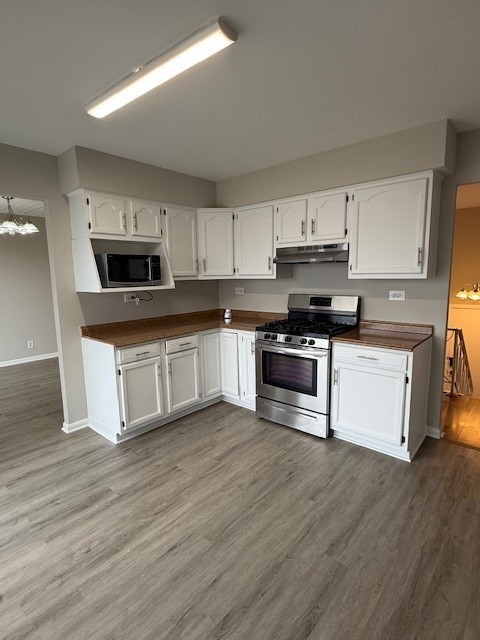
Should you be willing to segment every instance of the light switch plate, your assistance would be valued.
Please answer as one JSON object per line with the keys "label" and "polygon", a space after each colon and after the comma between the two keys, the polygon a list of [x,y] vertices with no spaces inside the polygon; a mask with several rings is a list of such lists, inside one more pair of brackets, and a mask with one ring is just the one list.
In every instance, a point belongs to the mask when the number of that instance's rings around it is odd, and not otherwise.
{"label": "light switch plate", "polygon": [[244,288],[242,287],[235,287],[235,294],[240,295],[244,295]]}
{"label": "light switch plate", "polygon": [[393,291],[389,291],[389,300],[398,301],[405,301],[406,297],[406,291],[394,290]]}

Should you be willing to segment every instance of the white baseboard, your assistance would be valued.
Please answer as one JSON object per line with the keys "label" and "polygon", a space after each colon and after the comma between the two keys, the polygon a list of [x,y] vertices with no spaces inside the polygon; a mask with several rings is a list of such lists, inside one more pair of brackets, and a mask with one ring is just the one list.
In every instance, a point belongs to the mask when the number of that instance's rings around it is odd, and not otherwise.
{"label": "white baseboard", "polygon": [[22,358],[4,361],[0,362],[0,367],[5,367],[27,363],[49,359],[58,358],[58,352],[56,353],[51,353]]}
{"label": "white baseboard", "polygon": [[432,427],[427,425],[426,430],[426,435],[433,438],[437,439],[441,439],[444,435],[441,429],[436,427]]}
{"label": "white baseboard", "polygon": [[71,423],[63,422],[62,431],[68,434],[85,428],[89,426],[88,423],[88,417]]}
{"label": "white baseboard", "polygon": [[236,397],[228,395],[224,395],[220,398],[226,402],[238,406],[254,411],[256,410],[255,401],[243,400],[239,397]]}

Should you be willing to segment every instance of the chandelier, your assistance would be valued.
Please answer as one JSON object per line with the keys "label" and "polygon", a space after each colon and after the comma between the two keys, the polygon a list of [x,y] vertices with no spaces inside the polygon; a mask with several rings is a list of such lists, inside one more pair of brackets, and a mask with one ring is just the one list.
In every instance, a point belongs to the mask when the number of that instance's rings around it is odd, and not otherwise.
{"label": "chandelier", "polygon": [[13,235],[17,234],[26,235],[36,233],[40,230],[31,222],[30,217],[26,217],[21,214],[14,214],[10,202],[14,198],[10,196],[3,196],[1,197],[7,201],[7,214],[0,214],[0,234],[6,234]]}

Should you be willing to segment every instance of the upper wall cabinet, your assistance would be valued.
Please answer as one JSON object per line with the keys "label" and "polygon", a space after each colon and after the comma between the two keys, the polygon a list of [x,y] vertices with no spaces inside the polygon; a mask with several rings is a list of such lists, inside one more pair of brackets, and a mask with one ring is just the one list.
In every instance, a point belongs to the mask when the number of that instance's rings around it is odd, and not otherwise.
{"label": "upper wall cabinet", "polygon": [[308,243],[316,243],[342,241],[346,241],[347,235],[347,206],[348,196],[346,191],[321,193],[311,195],[308,200],[308,212],[307,239]]}
{"label": "upper wall cabinet", "polygon": [[347,190],[314,193],[303,198],[283,200],[275,203],[275,237],[277,246],[300,246],[308,244],[314,244],[346,241],[347,235]]}
{"label": "upper wall cabinet", "polygon": [[96,234],[122,236],[126,236],[127,232],[127,221],[126,216],[127,200],[111,196],[91,194],[86,194],[85,199],[86,211],[88,219],[87,225],[91,235]]}
{"label": "upper wall cabinet", "polygon": [[162,204],[141,200],[136,200],[108,194],[101,194],[81,189],[69,194],[71,217],[72,235],[73,239],[85,237],[113,239],[135,240],[140,239],[161,241],[164,234],[162,208]]}
{"label": "upper wall cabinet", "polygon": [[438,192],[434,198],[433,190],[436,179],[432,172],[424,174],[360,187],[350,191],[349,213],[350,219],[350,243],[349,278],[425,278],[434,273],[435,253],[437,234]]}
{"label": "upper wall cabinet", "polygon": [[161,205],[149,202],[136,200],[130,200],[128,203],[128,220],[132,236],[162,239],[163,233],[163,229],[162,225],[163,221],[162,210]]}
{"label": "upper wall cabinet", "polygon": [[172,271],[174,277],[183,278],[196,278],[198,274],[197,241],[196,224],[196,210],[184,207],[172,206],[167,206],[166,211],[167,233],[167,241]]}
{"label": "upper wall cabinet", "polygon": [[198,257],[200,264],[200,278],[221,278],[232,277],[234,273],[233,244],[233,209],[197,209]]}
{"label": "upper wall cabinet", "polygon": [[276,241],[278,245],[287,245],[294,246],[306,241],[307,221],[307,206],[308,202],[307,198],[301,198],[278,202],[275,207],[275,231]]}
{"label": "upper wall cabinet", "polygon": [[[166,217],[161,204],[106,194],[102,194],[80,189],[69,194],[70,214],[72,233],[72,249],[76,288],[78,292],[107,293],[133,292],[148,289],[154,290],[163,289],[171,289],[175,286],[164,241],[163,219]],[[104,287],[100,278],[95,255],[106,253],[160,255],[161,277],[160,284],[153,286],[123,287]]]}
{"label": "upper wall cabinet", "polygon": [[273,205],[244,207],[236,210],[234,222],[235,272],[236,277],[250,278],[255,277],[275,277],[273,261]]}

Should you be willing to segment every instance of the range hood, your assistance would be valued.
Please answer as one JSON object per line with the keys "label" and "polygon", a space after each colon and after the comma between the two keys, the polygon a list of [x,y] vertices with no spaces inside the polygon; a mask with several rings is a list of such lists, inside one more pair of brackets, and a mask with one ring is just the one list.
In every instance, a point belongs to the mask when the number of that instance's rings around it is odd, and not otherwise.
{"label": "range hood", "polygon": [[292,247],[278,248],[274,259],[274,263],[279,264],[312,264],[326,262],[348,262],[348,243],[334,243],[336,244],[313,245]]}

